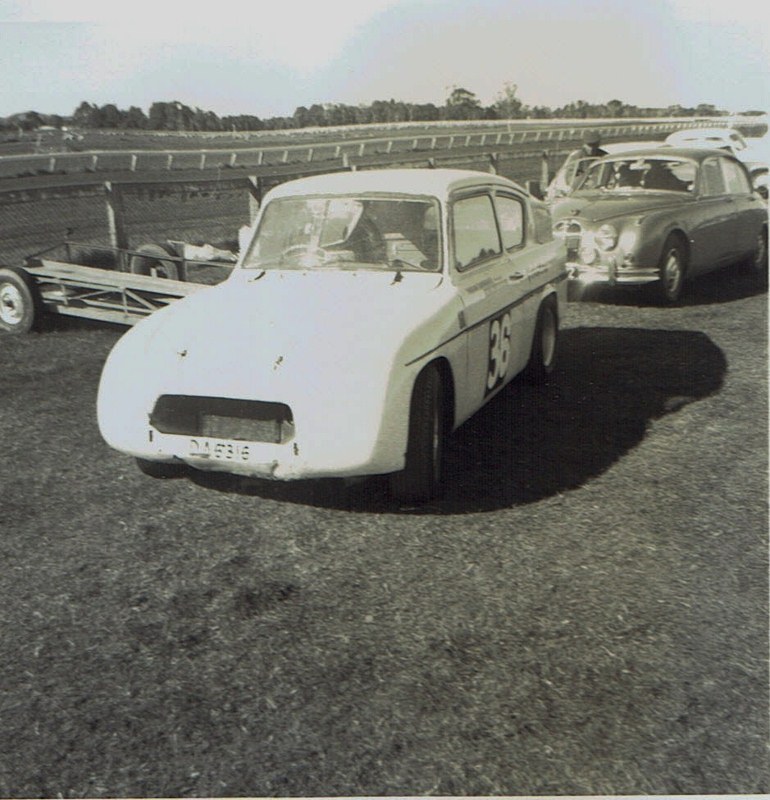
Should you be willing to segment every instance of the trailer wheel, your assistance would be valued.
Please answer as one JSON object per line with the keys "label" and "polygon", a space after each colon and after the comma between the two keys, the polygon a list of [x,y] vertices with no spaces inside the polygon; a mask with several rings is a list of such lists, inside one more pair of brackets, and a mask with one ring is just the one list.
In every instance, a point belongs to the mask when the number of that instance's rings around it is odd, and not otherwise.
{"label": "trailer wheel", "polygon": [[131,259],[129,269],[132,274],[155,276],[172,280],[180,280],[180,272],[177,262],[168,259],[170,254],[162,245],[152,244],[146,244],[138,248],[137,253]]}
{"label": "trailer wheel", "polygon": [[0,272],[0,329],[11,334],[21,334],[26,333],[37,328],[42,311],[42,302],[38,288],[33,278],[23,269],[12,267],[1,267]]}

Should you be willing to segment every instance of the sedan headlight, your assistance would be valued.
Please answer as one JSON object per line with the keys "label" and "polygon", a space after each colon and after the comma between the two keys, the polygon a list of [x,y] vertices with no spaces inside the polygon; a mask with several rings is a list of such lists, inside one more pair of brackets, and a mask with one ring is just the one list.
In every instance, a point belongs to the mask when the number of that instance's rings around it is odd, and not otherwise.
{"label": "sedan headlight", "polygon": [[597,247],[604,251],[610,251],[616,247],[618,239],[618,231],[612,224],[604,224],[596,231],[594,239]]}

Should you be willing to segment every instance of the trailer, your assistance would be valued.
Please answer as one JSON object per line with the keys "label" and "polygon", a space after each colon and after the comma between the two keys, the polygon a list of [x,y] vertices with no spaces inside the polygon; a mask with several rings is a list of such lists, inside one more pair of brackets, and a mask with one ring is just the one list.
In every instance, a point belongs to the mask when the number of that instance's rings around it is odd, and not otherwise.
{"label": "trailer", "polygon": [[[191,250],[179,241],[164,245],[146,245],[134,251],[116,248],[86,246],[92,252],[97,249],[114,265],[106,268],[77,263],[72,261],[43,258],[38,254],[26,258],[23,266],[0,267],[0,333],[21,334],[38,329],[45,314],[59,314],[131,326],[148,315],[225,277],[233,265],[232,253],[199,246]],[[68,255],[79,247],[71,242],[45,250],[46,254],[62,246]],[[206,260],[186,257],[189,253],[220,256],[221,260]],[[216,267],[221,272],[213,279],[205,280],[205,269]]]}

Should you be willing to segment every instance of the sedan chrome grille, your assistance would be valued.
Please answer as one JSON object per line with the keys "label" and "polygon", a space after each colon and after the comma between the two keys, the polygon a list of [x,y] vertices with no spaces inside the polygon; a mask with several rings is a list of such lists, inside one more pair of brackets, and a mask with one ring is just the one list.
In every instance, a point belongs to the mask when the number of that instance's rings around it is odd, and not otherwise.
{"label": "sedan chrome grille", "polygon": [[257,442],[284,443],[294,437],[294,426],[291,408],[281,403],[212,397],[177,395],[162,395],[157,401],[150,417],[150,424],[162,433]]}
{"label": "sedan chrome grille", "polygon": [[582,238],[583,229],[581,223],[575,219],[569,218],[559,221],[554,228],[554,234],[563,238],[570,258],[574,257],[580,249]]}

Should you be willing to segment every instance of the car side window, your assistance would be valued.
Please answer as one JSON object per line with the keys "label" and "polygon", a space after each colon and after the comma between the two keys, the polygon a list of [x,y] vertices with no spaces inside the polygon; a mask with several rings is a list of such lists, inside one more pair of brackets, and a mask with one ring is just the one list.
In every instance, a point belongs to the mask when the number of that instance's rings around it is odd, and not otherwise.
{"label": "car side window", "polygon": [[718,196],[726,193],[726,188],[720,164],[716,158],[712,158],[704,161],[701,167],[701,188],[700,193],[704,196]]}
{"label": "car side window", "polygon": [[736,163],[727,159],[722,159],[722,164],[723,172],[728,193],[733,194],[750,194],[752,190],[747,177],[741,167]]}
{"label": "car side window", "polygon": [[456,200],[452,207],[452,222],[455,265],[459,271],[466,269],[490,257],[501,253],[500,239],[494,213],[491,195],[481,194]]}
{"label": "car side window", "polygon": [[522,245],[524,241],[524,210],[522,202],[518,199],[510,196],[497,195],[496,204],[499,224],[504,249],[509,250]]}

